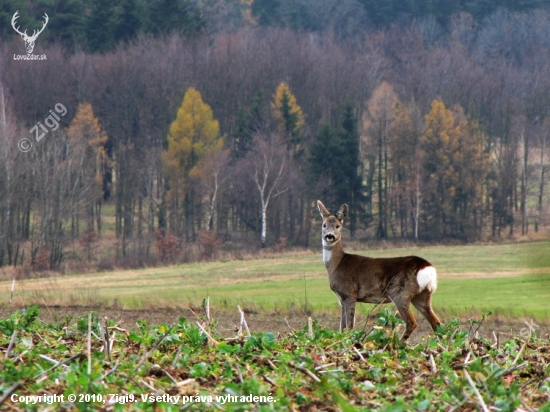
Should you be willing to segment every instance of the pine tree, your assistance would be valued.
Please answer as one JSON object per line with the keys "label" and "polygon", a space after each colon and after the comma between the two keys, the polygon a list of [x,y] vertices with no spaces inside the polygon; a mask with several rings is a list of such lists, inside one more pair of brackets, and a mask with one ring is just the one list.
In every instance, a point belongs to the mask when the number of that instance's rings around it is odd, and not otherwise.
{"label": "pine tree", "polygon": [[266,105],[264,93],[260,90],[255,94],[252,104],[248,110],[241,109],[238,111],[236,123],[236,129],[232,137],[233,142],[232,147],[232,154],[235,159],[242,159],[252,147],[253,136],[264,129],[268,118],[268,113],[266,113]]}
{"label": "pine tree", "polygon": [[355,233],[357,218],[360,214],[360,206],[362,202],[362,185],[359,170],[359,136],[356,116],[353,105],[348,102],[342,108],[339,127],[335,129],[328,125],[322,125],[310,150],[309,165],[309,182],[317,198],[327,199],[326,203],[334,205],[348,203],[355,211],[354,216],[350,215],[350,232],[353,237]]}
{"label": "pine tree", "polygon": [[360,163],[359,158],[359,136],[357,120],[354,108],[350,101],[343,106],[339,136],[339,143],[341,162],[338,168],[340,175],[338,182],[338,192],[343,200],[348,198],[349,206],[356,212],[350,215],[350,236],[353,238],[355,234],[357,218],[360,213],[360,207],[362,200],[362,185],[359,170]]}
{"label": "pine tree", "polygon": [[108,0],[94,0],[90,3],[88,15],[85,23],[86,29],[86,37],[88,49],[93,52],[104,52],[110,50],[116,45],[117,41],[114,37],[114,29],[119,18],[119,11],[114,3]]}

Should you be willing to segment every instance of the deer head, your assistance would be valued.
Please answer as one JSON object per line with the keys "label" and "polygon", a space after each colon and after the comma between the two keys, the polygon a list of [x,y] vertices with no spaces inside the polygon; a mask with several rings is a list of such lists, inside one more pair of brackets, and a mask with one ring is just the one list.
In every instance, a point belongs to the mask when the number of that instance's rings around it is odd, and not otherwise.
{"label": "deer head", "polygon": [[322,229],[322,239],[324,247],[329,247],[341,240],[341,231],[344,219],[348,213],[348,204],[343,204],[334,216],[326,208],[321,201],[317,200],[317,204],[323,220]]}
{"label": "deer head", "polygon": [[20,34],[24,41],[25,41],[25,45],[27,53],[30,54],[32,53],[34,48],[35,42],[38,36],[45,28],[49,20],[48,14],[44,13],[44,20],[42,28],[39,30],[34,30],[32,36],[28,36],[26,33],[26,29],[24,32],[19,31],[19,27],[16,27],[16,21],[18,18],[18,11],[16,11],[12,18],[12,21],[11,21],[13,29],[19,34]]}

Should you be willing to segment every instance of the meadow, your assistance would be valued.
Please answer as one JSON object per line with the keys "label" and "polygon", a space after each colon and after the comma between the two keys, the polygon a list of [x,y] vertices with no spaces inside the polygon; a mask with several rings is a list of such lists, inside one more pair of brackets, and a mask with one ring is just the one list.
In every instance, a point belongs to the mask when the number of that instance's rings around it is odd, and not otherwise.
{"label": "meadow", "polygon": [[[330,290],[320,251],[303,251],[275,254],[269,257],[221,262],[208,262],[152,268],[56,276],[41,278],[16,280],[12,304],[17,307],[34,304],[62,305],[110,306],[115,302],[125,308],[139,309],[198,305],[209,296],[211,305],[218,308],[233,308],[240,305],[252,311],[265,311],[286,312],[301,309],[310,313],[337,312],[339,308],[336,299]],[[433,299],[435,309],[453,316],[487,311],[508,316],[524,316],[544,320],[549,319],[550,285],[550,242],[531,242],[526,243],[415,247],[372,250],[359,250],[355,252],[375,257],[401,256],[413,254],[427,258],[438,270],[438,289]],[[12,280],[0,282],[0,305],[7,305],[11,297]],[[359,305],[359,310],[368,311],[371,305]]]}
{"label": "meadow", "polygon": [[[262,258],[16,280],[11,304],[11,280],[0,283],[0,408],[10,411],[58,410],[229,411],[372,411],[388,412],[423,411],[550,411],[550,341],[546,331],[550,285],[550,242],[496,245],[436,246],[368,251],[370,256],[422,255],[439,268],[439,288],[434,297],[435,310],[443,313],[446,323],[435,335],[418,330],[407,344],[398,340],[404,329],[390,304],[365,317],[374,305],[361,305],[363,321],[355,330],[342,332],[325,322],[327,314],[336,320],[339,308],[329,288],[320,252],[289,252]],[[207,316],[204,298],[208,296],[213,313],[236,312],[236,304],[244,309],[237,331],[222,325],[222,319]],[[138,316],[160,309],[166,321],[129,320],[128,313],[112,315],[115,298],[117,306],[137,309]],[[483,328],[494,314],[513,320],[483,334]],[[254,313],[285,320],[259,329]],[[300,312],[299,322],[286,322],[287,313]],[[195,310],[180,310],[191,305]]]}

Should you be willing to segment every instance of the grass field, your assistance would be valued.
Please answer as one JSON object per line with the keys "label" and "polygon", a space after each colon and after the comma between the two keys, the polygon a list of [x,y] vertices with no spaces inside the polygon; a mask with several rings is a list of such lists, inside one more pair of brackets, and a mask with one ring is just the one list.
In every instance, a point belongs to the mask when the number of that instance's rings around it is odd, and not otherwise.
{"label": "grass field", "polygon": [[[550,290],[550,243],[412,248],[371,251],[370,256],[422,255],[438,267],[439,285],[433,304],[446,323],[435,336],[419,329],[405,345],[398,340],[404,329],[388,305],[354,329],[339,333],[336,325],[339,307],[329,288],[320,252],[287,253],[270,258],[195,264],[146,269],[70,275],[17,281],[12,305],[9,301],[12,282],[0,282],[0,400],[0,409],[13,411],[34,410],[115,410],[174,411],[178,410],[275,411],[363,411],[396,412],[433,410],[448,411],[499,410],[503,411],[534,410],[550,412],[550,351],[548,329]],[[183,308],[191,304],[197,306],[209,295],[214,316],[211,322],[201,312]],[[259,312],[245,315],[252,334],[239,325],[236,305]],[[504,322],[484,322],[482,314],[488,310],[504,315]],[[134,311],[110,308],[116,298],[123,307],[143,309]],[[303,312],[312,312],[313,322],[307,320]],[[361,305],[364,315],[373,305]],[[297,315],[287,321],[287,311]],[[542,321],[525,323],[531,317]],[[38,302],[42,308],[27,306]]]}
{"label": "grass field", "polygon": [[[282,311],[304,309],[314,312],[339,310],[337,301],[328,286],[326,271],[319,252],[287,253],[271,258],[191,264],[156,268],[70,275],[16,281],[14,303],[24,305],[32,304],[67,305],[113,304],[114,300],[128,308],[198,305],[207,295],[214,307],[234,307],[238,304],[249,309]],[[370,257],[400,256],[412,254],[424,257],[434,264],[438,270],[439,286],[434,298],[434,308],[455,316],[474,310],[481,312],[488,310],[510,316],[530,316],[540,319],[548,319],[550,296],[550,242],[535,242],[498,245],[439,246],[368,251]],[[0,305],[9,302],[12,281],[0,282]],[[359,311],[367,312],[372,305],[360,305]],[[368,254],[364,249],[355,253]]]}

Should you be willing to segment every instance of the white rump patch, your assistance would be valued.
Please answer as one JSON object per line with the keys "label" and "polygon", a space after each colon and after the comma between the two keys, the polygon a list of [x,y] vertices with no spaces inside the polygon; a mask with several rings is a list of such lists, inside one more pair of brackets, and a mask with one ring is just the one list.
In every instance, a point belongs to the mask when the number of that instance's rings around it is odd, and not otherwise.
{"label": "white rump patch", "polygon": [[417,276],[417,282],[421,290],[427,289],[431,292],[435,292],[437,285],[437,276],[435,268],[432,266],[428,266],[418,271]]}

